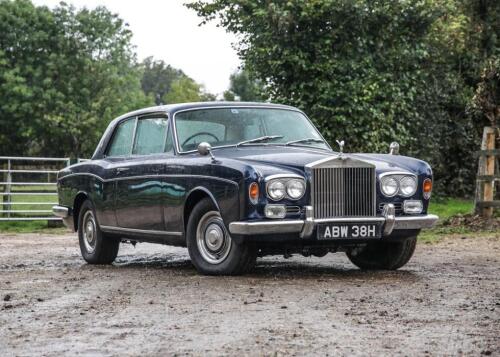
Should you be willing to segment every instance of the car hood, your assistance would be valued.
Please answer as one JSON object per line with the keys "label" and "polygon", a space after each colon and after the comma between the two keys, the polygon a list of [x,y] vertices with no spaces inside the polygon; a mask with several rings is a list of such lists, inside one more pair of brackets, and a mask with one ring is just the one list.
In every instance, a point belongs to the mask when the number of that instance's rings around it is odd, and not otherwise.
{"label": "car hood", "polygon": [[[273,167],[295,171],[303,172],[306,165],[329,157],[334,158],[340,156],[337,152],[299,147],[288,147],[272,145],[263,145],[261,146],[251,146],[214,149],[214,154],[216,157],[232,159],[240,161],[256,166],[262,170],[265,167]],[[377,173],[381,173],[391,171],[408,171],[417,174],[424,174],[431,175],[432,173],[428,164],[423,161],[409,157],[397,155],[381,154],[353,154],[345,153],[344,156],[351,158],[355,160],[360,160],[375,165]]]}

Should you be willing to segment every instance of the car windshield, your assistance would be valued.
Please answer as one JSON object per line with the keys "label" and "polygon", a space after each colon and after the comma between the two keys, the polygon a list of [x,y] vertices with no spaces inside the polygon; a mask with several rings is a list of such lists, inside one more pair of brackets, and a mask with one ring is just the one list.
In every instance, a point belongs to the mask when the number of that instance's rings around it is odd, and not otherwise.
{"label": "car windshield", "polygon": [[239,146],[252,145],[284,145],[309,147],[330,150],[316,129],[304,115],[298,111],[278,109],[260,108],[230,108],[195,109],[190,111],[180,112],[175,115],[175,126],[181,152],[196,150],[199,143],[208,142],[214,147],[235,145]]}

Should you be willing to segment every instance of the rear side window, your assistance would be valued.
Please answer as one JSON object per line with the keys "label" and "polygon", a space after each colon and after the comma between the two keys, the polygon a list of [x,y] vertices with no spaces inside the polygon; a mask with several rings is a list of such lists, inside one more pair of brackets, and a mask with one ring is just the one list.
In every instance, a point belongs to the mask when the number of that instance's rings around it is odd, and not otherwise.
{"label": "rear side window", "polygon": [[121,156],[130,155],[132,148],[133,138],[136,119],[130,119],[123,122],[116,128],[107,155],[110,156]]}
{"label": "rear side window", "polygon": [[147,118],[138,120],[135,142],[134,148],[132,153],[138,155],[144,155],[164,152],[166,140],[168,122],[166,118],[158,117],[160,118]]}

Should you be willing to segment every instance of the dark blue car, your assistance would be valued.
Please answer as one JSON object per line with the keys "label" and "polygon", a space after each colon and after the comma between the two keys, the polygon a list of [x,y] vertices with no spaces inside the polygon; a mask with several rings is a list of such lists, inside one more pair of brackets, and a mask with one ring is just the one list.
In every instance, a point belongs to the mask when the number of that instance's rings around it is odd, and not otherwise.
{"label": "dark blue car", "polygon": [[206,274],[241,274],[252,268],[258,256],[273,254],[297,254],[323,256],[330,252],[344,251],[355,265],[363,269],[397,269],[406,264],[414,252],[417,236],[422,228],[431,227],[439,217],[427,213],[432,187],[432,171],[428,164],[420,160],[397,155],[398,145],[391,146],[391,154],[343,154],[343,141],[338,141],[338,151],[334,151],[303,112],[293,107],[260,103],[233,103],[214,102],[160,106],[128,113],[111,122],[90,161],[70,166],[58,174],[59,204],[53,208],[54,213],[62,217],[66,225],[78,233],[82,257],[91,264],[104,264],[113,262],[117,255],[120,242],[150,242],[187,247],[192,261],[199,272]]}

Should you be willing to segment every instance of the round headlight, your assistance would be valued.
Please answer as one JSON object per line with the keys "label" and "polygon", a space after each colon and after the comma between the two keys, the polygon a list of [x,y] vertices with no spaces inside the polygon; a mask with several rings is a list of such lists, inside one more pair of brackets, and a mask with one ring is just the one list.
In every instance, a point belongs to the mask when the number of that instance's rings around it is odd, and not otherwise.
{"label": "round headlight", "polygon": [[286,191],[289,197],[290,198],[296,200],[300,198],[304,195],[305,189],[305,185],[303,181],[302,180],[292,179],[287,182],[286,187]]}
{"label": "round headlight", "polygon": [[286,190],[285,185],[282,181],[278,180],[274,180],[269,183],[267,187],[267,191],[270,198],[274,200],[279,200],[283,198],[284,198]]}
{"label": "round headlight", "polygon": [[408,197],[411,196],[416,193],[417,187],[417,183],[415,178],[410,176],[404,176],[400,181],[400,191],[401,195]]}
{"label": "round headlight", "polygon": [[398,181],[393,177],[383,177],[381,181],[381,190],[384,195],[387,196],[391,197],[397,194],[398,190]]}

